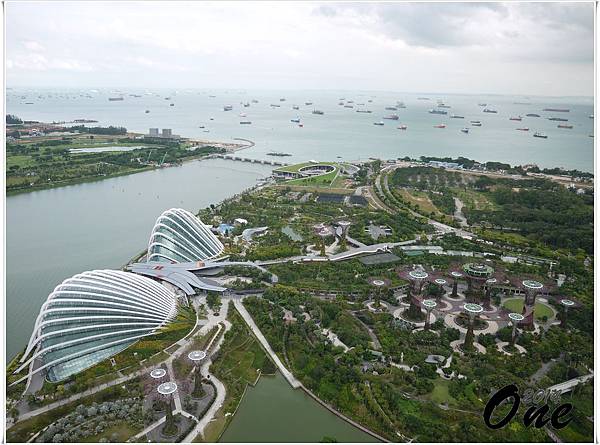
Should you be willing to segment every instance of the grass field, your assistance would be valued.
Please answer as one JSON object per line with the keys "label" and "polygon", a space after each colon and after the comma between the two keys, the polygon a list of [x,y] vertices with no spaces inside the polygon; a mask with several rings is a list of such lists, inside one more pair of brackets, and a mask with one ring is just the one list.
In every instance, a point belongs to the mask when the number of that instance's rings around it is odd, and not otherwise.
{"label": "grass field", "polygon": [[431,400],[436,403],[441,404],[448,403],[449,406],[456,405],[456,401],[449,393],[449,381],[445,380],[439,377],[434,381],[434,387],[430,395]]}
{"label": "grass field", "polygon": [[479,192],[472,190],[465,190],[457,188],[451,189],[455,195],[464,203],[467,208],[472,209],[479,210],[492,211],[497,210],[498,207],[486,197],[484,193]]}
{"label": "grass field", "polygon": [[[512,312],[521,313],[523,308],[524,298],[511,298],[503,301],[503,306]],[[539,320],[544,316],[548,317],[549,320],[554,314],[553,310],[547,305],[543,303],[535,303],[535,318]]]}
{"label": "grass field", "polygon": [[402,198],[407,201],[411,204],[416,204],[419,208],[420,212],[425,214],[429,214],[432,212],[439,215],[443,214],[432,202],[428,196],[423,192],[413,191],[409,192],[408,190],[404,189],[400,189],[399,192]]}

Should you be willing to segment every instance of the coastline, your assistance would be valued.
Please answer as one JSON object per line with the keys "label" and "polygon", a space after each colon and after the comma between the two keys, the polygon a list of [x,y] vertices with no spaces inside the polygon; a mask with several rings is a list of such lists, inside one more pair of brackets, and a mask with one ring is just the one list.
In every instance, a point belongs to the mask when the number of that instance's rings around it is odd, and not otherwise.
{"label": "coastline", "polygon": [[[95,182],[117,177],[131,175],[148,171],[151,171],[163,168],[158,166],[147,166],[138,169],[113,173],[102,176],[98,176],[77,178],[54,182],[50,184],[38,185],[25,188],[9,190],[5,190],[5,196],[7,197],[32,192],[45,190],[67,186]],[[235,152],[252,147],[256,144],[250,140],[235,138],[243,141],[251,143],[251,145],[234,144],[223,142],[192,140],[192,142],[200,144],[213,146],[219,148],[224,148],[230,152]],[[198,160],[210,159],[214,154],[207,154],[205,155],[193,156],[182,160],[180,165]]]}

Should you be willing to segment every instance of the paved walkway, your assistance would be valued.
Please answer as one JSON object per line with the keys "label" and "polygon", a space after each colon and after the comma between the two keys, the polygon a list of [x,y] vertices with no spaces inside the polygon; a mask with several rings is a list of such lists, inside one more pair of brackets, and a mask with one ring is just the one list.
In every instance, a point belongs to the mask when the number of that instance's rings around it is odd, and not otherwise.
{"label": "paved walkway", "polygon": [[265,350],[269,355],[279,370],[293,388],[298,388],[302,385],[284,365],[272,349],[268,342],[244,306],[240,299],[234,299],[234,305],[259,341]]}

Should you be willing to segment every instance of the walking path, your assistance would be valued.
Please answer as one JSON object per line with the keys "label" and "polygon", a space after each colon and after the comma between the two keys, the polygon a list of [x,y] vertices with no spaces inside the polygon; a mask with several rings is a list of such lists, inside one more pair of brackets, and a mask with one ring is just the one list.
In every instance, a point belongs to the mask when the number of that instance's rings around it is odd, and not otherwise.
{"label": "walking path", "polygon": [[298,388],[302,385],[284,365],[272,349],[268,342],[242,303],[241,299],[234,299],[234,305],[259,341],[279,370],[293,388]]}

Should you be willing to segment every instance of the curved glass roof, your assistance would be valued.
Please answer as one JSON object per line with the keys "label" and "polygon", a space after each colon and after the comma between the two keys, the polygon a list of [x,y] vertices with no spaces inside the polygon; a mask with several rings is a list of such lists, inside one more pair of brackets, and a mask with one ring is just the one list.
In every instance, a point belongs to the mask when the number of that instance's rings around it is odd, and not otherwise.
{"label": "curved glass roof", "polygon": [[45,370],[49,381],[60,381],[93,365],[125,349],[139,339],[152,334],[177,314],[177,296],[154,280],[133,273],[111,270],[96,270],[78,274],[64,281],[54,289],[40,309],[33,332],[17,372],[32,364],[30,374]]}
{"label": "curved glass roof", "polygon": [[213,259],[223,252],[224,247],[217,237],[212,233],[210,229],[191,213],[183,209],[173,208],[162,213],[157,220],[151,234],[148,247],[147,261],[175,263]]}

